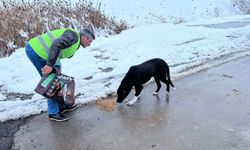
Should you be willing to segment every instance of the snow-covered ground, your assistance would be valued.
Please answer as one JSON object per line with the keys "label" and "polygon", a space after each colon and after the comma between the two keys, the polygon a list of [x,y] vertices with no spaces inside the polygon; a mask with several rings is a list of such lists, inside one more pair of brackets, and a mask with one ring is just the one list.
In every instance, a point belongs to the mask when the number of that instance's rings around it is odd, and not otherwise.
{"label": "snow-covered ground", "polygon": [[93,0],[94,4],[101,4],[101,8],[107,15],[114,16],[118,19],[124,20],[130,25],[135,26],[155,23],[159,23],[174,22],[172,23],[187,22],[207,18],[212,18],[222,16],[229,16],[242,13],[238,10],[238,6],[234,6],[233,0],[177,0],[173,1],[169,0],[155,0],[151,1],[143,0],[135,0],[137,1],[129,0]]}
{"label": "snow-covered ground", "polygon": [[[214,0],[200,2],[192,0],[192,2],[172,1],[157,0],[153,2],[139,0],[135,2],[129,0],[122,2],[118,1],[107,0],[104,6],[105,10],[110,14],[126,21],[131,25],[136,26],[131,29],[124,31],[119,35],[107,37],[97,37],[90,47],[86,48],[80,48],[73,58],[61,61],[63,66],[62,73],[75,77],[76,85],[76,95],[79,95],[75,103],[85,103],[110,94],[115,94],[117,88],[124,75],[128,70],[130,66],[138,64],[155,57],[163,58],[169,64],[172,78],[174,80],[178,78],[198,71],[207,68],[250,54],[249,48],[250,32],[250,28],[247,24],[250,20],[250,16],[238,15],[241,13],[231,6],[229,0],[220,1]],[[47,110],[46,100],[41,96],[34,93],[34,89],[40,78],[36,70],[26,56],[24,48],[19,49],[9,57],[0,59],[0,71],[1,75],[0,82],[0,87],[2,94],[0,92],[0,121],[5,121],[9,119],[14,119],[40,113]],[[172,21],[155,21],[156,16],[162,16],[166,17],[175,15],[184,19],[186,23],[167,23]],[[244,26],[237,28],[213,28],[212,24],[223,23],[228,22],[244,22]],[[33,98],[24,100],[18,99],[7,99],[3,93],[9,93],[34,94]],[[209,10],[217,10],[221,16],[228,16],[219,18],[207,19],[208,18],[217,17],[216,13],[212,15],[204,13],[206,7]],[[151,15],[146,11],[152,9]],[[195,8],[196,13],[189,12]],[[206,18],[201,21],[195,19]],[[176,13],[172,13],[175,9]],[[152,18],[146,16],[153,16]]]}

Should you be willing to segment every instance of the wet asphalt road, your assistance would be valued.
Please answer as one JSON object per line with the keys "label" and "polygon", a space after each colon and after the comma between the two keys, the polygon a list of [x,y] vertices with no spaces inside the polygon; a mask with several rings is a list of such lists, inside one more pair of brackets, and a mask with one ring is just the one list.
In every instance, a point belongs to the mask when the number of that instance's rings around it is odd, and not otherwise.
{"label": "wet asphalt road", "polygon": [[[159,97],[152,96],[152,93],[156,87],[154,83],[147,85],[144,89],[140,100],[132,107],[128,107],[124,103],[120,105],[112,112],[105,112],[96,108],[94,104],[85,105],[73,112],[69,114],[71,120],[61,123],[47,121],[47,113],[33,117],[27,124],[23,125],[15,135],[13,149],[27,150],[28,149],[43,150],[47,149],[60,150],[129,150],[133,149],[140,150],[149,150],[153,149],[160,150],[241,150],[250,150],[250,94],[249,87],[250,83],[249,79],[250,75],[250,56],[246,57],[209,69],[175,81],[176,91],[171,90],[169,103],[165,99],[165,86],[162,86]],[[133,98],[131,93],[128,98]]]}
{"label": "wet asphalt road", "polygon": [[27,123],[30,118],[27,118],[23,119],[7,121],[2,123],[0,123],[0,150],[8,150],[12,148],[13,142],[13,135],[19,130],[20,126],[25,125],[23,124]]}

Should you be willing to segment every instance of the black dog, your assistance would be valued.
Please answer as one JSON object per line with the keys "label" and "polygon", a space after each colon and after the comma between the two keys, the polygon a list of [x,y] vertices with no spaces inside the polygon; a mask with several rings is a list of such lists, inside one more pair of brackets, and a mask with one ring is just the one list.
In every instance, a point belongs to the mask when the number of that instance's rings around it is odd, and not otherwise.
{"label": "black dog", "polygon": [[157,88],[153,95],[157,95],[161,87],[161,85],[160,81],[161,81],[166,84],[167,88],[166,89],[168,94],[169,92],[169,85],[174,86],[171,81],[170,76],[168,64],[163,60],[159,58],[155,58],[147,61],[141,64],[134,66],[131,67],[121,82],[121,83],[117,91],[118,98],[117,99],[117,103],[120,103],[127,97],[131,90],[134,85],[135,89],[135,94],[134,98],[130,101],[127,102],[127,105],[133,105],[138,99],[143,88],[143,84],[147,83],[153,76],[157,86]]}

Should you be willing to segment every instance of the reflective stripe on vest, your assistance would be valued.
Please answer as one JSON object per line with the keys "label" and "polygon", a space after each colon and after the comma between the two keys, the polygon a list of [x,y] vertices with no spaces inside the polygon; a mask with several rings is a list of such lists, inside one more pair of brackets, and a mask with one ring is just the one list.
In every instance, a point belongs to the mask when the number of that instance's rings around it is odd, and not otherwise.
{"label": "reflective stripe on vest", "polygon": [[[46,43],[42,38],[40,34],[38,37],[37,37],[39,41],[43,47],[46,51],[49,56],[49,48],[46,44]],[[50,32],[46,33],[48,34],[48,36],[52,42],[52,44],[55,40],[55,39],[51,33]],[[55,65],[57,65],[61,66],[60,60],[58,58],[55,63]],[[61,50],[59,54],[60,56],[61,52]]]}
{"label": "reflective stripe on vest", "polygon": [[[37,37],[39,41],[45,50],[46,50],[47,54],[49,54],[49,52],[50,48],[46,45],[46,43],[41,36],[40,34],[38,37]],[[52,42],[52,44],[55,40],[55,39],[51,33],[49,31],[47,34],[48,36]],[[61,53],[61,52],[60,51],[60,53]]]}

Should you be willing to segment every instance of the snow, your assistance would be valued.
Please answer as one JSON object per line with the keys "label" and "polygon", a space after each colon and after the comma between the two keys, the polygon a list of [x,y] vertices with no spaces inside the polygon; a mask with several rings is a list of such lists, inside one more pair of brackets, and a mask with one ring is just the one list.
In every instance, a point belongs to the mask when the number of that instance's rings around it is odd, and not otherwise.
{"label": "snow", "polygon": [[[219,1],[213,0],[200,1],[194,0],[192,2],[179,0],[175,1],[157,0],[150,2],[139,0],[135,2],[127,0],[123,2],[119,1],[108,0],[102,1],[104,11],[125,20],[135,27],[122,32],[117,36],[103,37],[97,37],[90,47],[84,49],[81,47],[73,57],[69,59],[62,60],[62,73],[68,75],[75,77],[76,85],[76,95],[80,96],[76,99],[76,103],[83,104],[111,94],[115,95],[115,93],[122,79],[130,66],[139,64],[149,59],[159,57],[165,60],[170,65],[171,77],[173,81],[181,77],[194,73],[203,69],[209,68],[220,64],[246,55],[250,55],[249,46],[249,41],[250,27],[246,24],[240,27],[230,26],[231,22],[249,22],[250,16],[246,15],[240,15],[236,8],[232,8],[230,0]],[[9,57],[0,59],[0,71],[1,75],[0,82],[0,88],[2,92],[0,95],[0,121],[5,121],[11,119],[16,119],[36,114],[47,111],[47,100],[33,91],[40,79],[36,70],[27,57],[24,48],[20,48]],[[12,93],[30,94],[34,94],[31,99],[6,99],[4,92]],[[168,21],[169,16],[184,18],[186,23],[174,24],[177,22]],[[211,27],[210,25],[215,25],[223,22],[228,27],[222,28]],[[206,9],[210,12],[217,10],[220,16],[228,16],[216,18],[218,14],[212,13],[206,14]]]}
{"label": "snow", "polygon": [[6,96],[2,94],[0,94],[0,101],[2,101],[6,99]]}
{"label": "snow", "polygon": [[237,7],[233,5],[231,0],[187,0],[183,1],[179,0],[174,1],[168,0],[153,0],[155,1],[138,0],[134,1],[130,0],[94,0],[94,4],[99,5],[97,4],[101,3],[101,10],[102,10],[111,16],[115,16],[118,19],[125,20],[130,25],[136,25],[134,26],[156,23],[160,23],[173,22],[177,23],[181,21],[187,22],[200,19],[208,18],[212,18],[222,16],[229,16],[234,15],[240,13]]}

